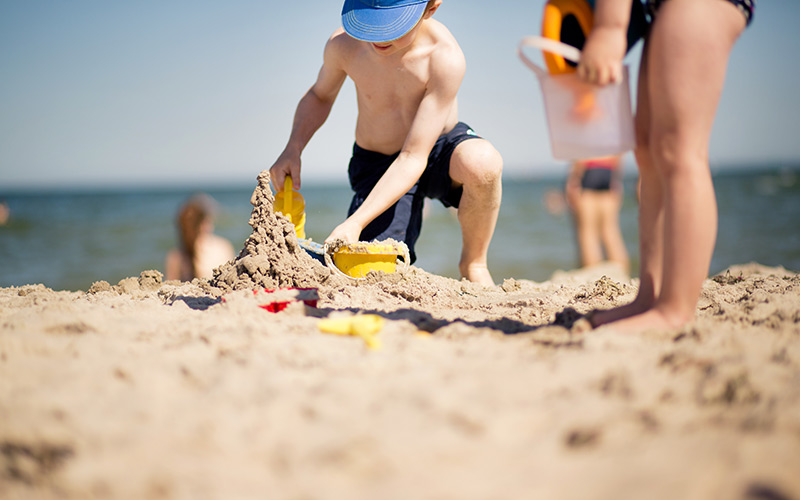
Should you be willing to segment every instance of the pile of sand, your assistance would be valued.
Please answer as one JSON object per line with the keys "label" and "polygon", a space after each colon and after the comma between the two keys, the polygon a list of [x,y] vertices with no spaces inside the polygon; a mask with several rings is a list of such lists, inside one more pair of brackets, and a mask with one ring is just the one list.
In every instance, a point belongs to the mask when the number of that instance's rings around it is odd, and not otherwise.
{"label": "pile of sand", "polygon": [[235,290],[264,288],[271,289],[286,287],[318,287],[325,283],[331,286],[344,282],[344,278],[332,274],[330,270],[309,256],[300,246],[292,224],[287,218],[274,212],[274,196],[270,187],[270,179],[268,171],[264,171],[257,178],[257,186],[252,195],[251,202],[253,209],[249,223],[253,229],[238,257],[215,271],[211,284],[224,292]]}

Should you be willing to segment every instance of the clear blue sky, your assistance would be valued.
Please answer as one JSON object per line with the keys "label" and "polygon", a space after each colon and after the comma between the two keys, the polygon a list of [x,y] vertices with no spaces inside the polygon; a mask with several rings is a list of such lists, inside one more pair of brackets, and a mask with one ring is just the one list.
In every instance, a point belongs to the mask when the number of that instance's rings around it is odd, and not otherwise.
{"label": "clear blue sky", "polygon": [[[0,3],[0,188],[29,187],[206,183],[249,183],[279,155],[286,141],[297,101],[312,83],[319,68],[323,46],[330,33],[340,25],[341,0],[270,2],[259,0],[139,0],[125,3],[102,0],[7,0]],[[563,165],[551,159],[539,85],[515,53],[522,36],[539,33],[543,0],[489,2],[474,0],[445,0],[436,18],[448,26],[459,41],[467,57],[467,72],[460,94],[460,117],[495,144],[504,156],[507,174],[563,171]],[[798,0],[766,0],[759,2],[754,22],[735,47],[712,141],[712,163],[717,169],[732,165],[788,164],[800,162],[800,33],[797,29],[800,7]],[[304,154],[304,181],[344,180],[356,122],[353,86],[348,81],[328,121],[316,135]],[[629,58],[635,73],[638,47]]]}

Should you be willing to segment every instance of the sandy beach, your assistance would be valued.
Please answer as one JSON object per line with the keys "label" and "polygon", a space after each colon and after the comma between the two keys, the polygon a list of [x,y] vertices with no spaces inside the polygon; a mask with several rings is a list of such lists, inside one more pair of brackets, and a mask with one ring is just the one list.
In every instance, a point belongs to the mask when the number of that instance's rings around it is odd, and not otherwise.
{"label": "sandy beach", "polygon": [[[583,333],[572,324],[586,311],[623,304],[635,297],[637,283],[610,267],[559,273],[544,283],[510,279],[490,288],[430,274],[413,266],[398,274],[375,274],[358,283],[336,275],[300,250],[291,224],[272,213],[272,194],[263,175],[253,194],[252,233],[236,259],[218,269],[212,281],[164,282],[159,271],[147,271],[114,284],[99,281],[86,291],[55,291],[40,285],[0,288],[0,497],[7,499],[198,499],[375,500],[620,499],[800,499],[800,274],[752,263],[733,267],[705,281],[694,324],[674,331],[621,335],[609,327]],[[371,347],[362,337],[322,333],[319,321],[365,314],[380,315],[382,324]],[[252,293],[256,290],[290,287],[317,289],[316,307],[294,299],[292,292]],[[270,312],[260,307],[277,300],[292,301],[282,312]]]}

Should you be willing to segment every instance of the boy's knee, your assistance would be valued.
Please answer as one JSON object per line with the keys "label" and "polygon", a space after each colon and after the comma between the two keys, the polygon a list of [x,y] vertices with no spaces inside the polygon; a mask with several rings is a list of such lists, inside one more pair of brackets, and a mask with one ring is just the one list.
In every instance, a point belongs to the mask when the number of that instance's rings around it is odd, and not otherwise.
{"label": "boy's knee", "polygon": [[503,159],[499,152],[486,140],[473,139],[462,143],[456,148],[453,157],[456,164],[450,167],[456,167],[453,178],[464,184],[491,184],[500,180],[503,167]]}

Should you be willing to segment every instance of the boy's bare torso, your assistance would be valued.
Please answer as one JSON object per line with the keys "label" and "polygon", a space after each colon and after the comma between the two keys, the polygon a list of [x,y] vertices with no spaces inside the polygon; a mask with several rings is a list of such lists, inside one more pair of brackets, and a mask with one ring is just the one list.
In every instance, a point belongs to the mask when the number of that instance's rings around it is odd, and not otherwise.
{"label": "boy's bare torso", "polygon": [[[334,49],[343,71],[351,78],[355,85],[358,105],[358,118],[356,126],[356,142],[361,148],[386,154],[394,154],[401,150],[431,81],[432,65],[443,59],[455,57],[463,60],[463,55],[455,39],[443,25],[433,20],[428,20],[412,46],[388,55],[378,54],[370,43],[355,40],[341,30],[334,33],[332,40]],[[440,133],[448,132],[458,122],[457,101],[453,95],[445,125]],[[460,83],[464,71],[451,75]]]}

